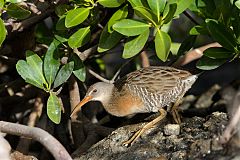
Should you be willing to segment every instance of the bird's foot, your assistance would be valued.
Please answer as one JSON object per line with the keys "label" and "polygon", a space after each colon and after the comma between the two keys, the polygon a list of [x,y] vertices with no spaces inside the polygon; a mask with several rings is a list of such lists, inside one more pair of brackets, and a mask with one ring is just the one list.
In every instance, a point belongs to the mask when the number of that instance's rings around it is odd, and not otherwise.
{"label": "bird's foot", "polygon": [[143,130],[143,128],[139,130],[128,140],[124,142],[123,143],[124,146],[128,147],[132,145],[141,135],[140,133],[142,129]]}
{"label": "bird's foot", "polygon": [[162,120],[162,119],[166,117],[166,111],[164,109],[160,109],[160,116],[159,116],[150,122],[149,122],[145,125],[139,130],[127,141],[123,142],[123,145],[127,147],[132,145],[146,130],[151,128],[152,127],[157,123]]}
{"label": "bird's foot", "polygon": [[174,120],[177,124],[181,124],[181,118],[178,112],[178,109],[176,108],[174,109],[172,109],[171,112]]}

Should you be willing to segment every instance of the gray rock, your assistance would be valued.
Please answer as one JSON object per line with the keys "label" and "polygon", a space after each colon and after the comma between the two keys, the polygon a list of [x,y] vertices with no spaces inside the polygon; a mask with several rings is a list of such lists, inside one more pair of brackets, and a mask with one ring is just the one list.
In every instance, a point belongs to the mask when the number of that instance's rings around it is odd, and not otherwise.
{"label": "gray rock", "polygon": [[164,126],[164,134],[167,135],[179,135],[180,133],[180,125],[178,124],[168,124]]}

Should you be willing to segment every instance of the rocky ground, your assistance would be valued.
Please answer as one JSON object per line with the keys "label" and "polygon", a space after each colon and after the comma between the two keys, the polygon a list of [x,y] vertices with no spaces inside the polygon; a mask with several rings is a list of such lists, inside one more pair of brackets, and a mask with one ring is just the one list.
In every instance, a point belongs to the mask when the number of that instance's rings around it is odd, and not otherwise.
{"label": "rocky ground", "polygon": [[128,147],[123,146],[121,143],[129,139],[134,132],[141,127],[144,123],[126,126],[119,128],[111,133],[110,135],[99,142],[90,148],[84,155],[74,157],[75,160],[97,160],[99,159],[108,160],[112,159],[117,160],[133,160],[131,159],[142,160],[150,159],[152,160],[156,159],[161,160],[170,159],[174,160],[197,159],[214,159],[218,160],[220,159],[224,160],[233,159],[240,159],[240,154],[237,150],[235,151],[231,149],[234,147],[227,147],[230,145],[222,145],[219,141],[219,137],[223,131],[226,126],[228,122],[227,114],[222,112],[213,112],[212,114],[204,118],[200,117],[184,118],[182,123],[180,126],[180,132],[178,135],[176,125],[172,125],[169,126],[169,121],[167,120],[164,121],[157,126],[149,130],[143,134],[141,138],[136,141],[132,146]]}

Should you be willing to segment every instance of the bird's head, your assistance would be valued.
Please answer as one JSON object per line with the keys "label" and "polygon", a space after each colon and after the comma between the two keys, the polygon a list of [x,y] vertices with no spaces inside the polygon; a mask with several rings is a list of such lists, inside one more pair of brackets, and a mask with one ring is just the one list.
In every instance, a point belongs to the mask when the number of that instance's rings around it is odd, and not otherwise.
{"label": "bird's head", "polygon": [[84,98],[73,110],[71,114],[71,117],[85,104],[90,101],[100,101],[103,105],[108,103],[109,99],[111,98],[112,90],[114,86],[113,84],[102,82],[98,82],[89,87],[89,88]]}

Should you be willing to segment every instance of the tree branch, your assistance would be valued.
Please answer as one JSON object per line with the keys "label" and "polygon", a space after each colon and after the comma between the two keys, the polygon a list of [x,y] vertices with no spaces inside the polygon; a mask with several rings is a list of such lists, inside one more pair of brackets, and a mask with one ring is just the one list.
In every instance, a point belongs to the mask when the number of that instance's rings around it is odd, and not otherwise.
{"label": "tree branch", "polygon": [[30,138],[31,138],[39,142],[44,146],[45,146],[47,150],[51,153],[56,160],[72,160],[72,159],[64,147],[51,135],[47,132],[39,128],[26,126],[24,125],[18,124],[2,121],[0,121],[0,131],[6,133],[20,136],[24,136]]}

